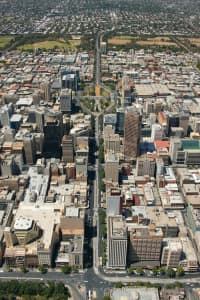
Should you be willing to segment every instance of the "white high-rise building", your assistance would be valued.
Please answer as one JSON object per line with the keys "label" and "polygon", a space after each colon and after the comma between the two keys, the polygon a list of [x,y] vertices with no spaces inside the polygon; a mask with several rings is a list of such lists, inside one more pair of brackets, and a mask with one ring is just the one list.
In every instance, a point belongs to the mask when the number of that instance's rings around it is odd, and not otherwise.
{"label": "white high-rise building", "polygon": [[161,140],[162,140],[163,136],[163,129],[161,125],[159,124],[153,124],[152,126],[151,137],[152,141]]}
{"label": "white high-rise building", "polygon": [[9,110],[8,107],[4,106],[0,111],[0,120],[1,126],[10,126]]}
{"label": "white high-rise building", "polygon": [[127,253],[127,246],[128,242],[127,237],[127,233],[125,221],[124,221],[122,215],[117,215],[119,216],[109,216],[107,220],[108,224],[107,245],[108,260],[107,263],[108,268],[115,269],[125,269],[126,267]]}

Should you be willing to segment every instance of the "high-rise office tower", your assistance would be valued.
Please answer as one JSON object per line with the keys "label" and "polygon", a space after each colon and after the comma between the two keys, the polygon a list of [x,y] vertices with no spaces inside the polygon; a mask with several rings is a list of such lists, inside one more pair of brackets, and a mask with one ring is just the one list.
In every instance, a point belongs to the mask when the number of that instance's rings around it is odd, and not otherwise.
{"label": "high-rise office tower", "polygon": [[4,158],[2,160],[1,158],[0,165],[1,176],[11,176],[15,174],[16,165],[14,159],[14,155],[9,155]]}
{"label": "high-rise office tower", "polygon": [[161,99],[156,99],[156,101],[154,103],[154,111],[157,115],[158,113],[159,112],[162,110],[163,104],[163,100]]}
{"label": "high-rise office tower", "polygon": [[62,89],[60,95],[60,108],[61,112],[67,114],[67,113],[71,113],[72,99],[72,90],[70,89]]}
{"label": "high-rise office tower", "polygon": [[118,134],[109,134],[111,135],[106,135],[104,138],[104,147],[105,153],[111,152],[111,153],[115,154],[119,154],[120,152],[120,138]]}
{"label": "high-rise office tower", "polygon": [[136,160],[138,153],[139,144],[140,134],[141,117],[138,111],[127,110],[125,114],[124,134],[124,158],[129,161]]}
{"label": "high-rise office tower", "polygon": [[171,135],[171,127],[179,127],[179,114],[176,112],[171,112],[167,114],[167,120],[168,130],[168,134]]}
{"label": "high-rise office tower", "polygon": [[155,171],[156,163],[154,159],[153,158],[143,157],[139,157],[138,159],[137,157],[136,170],[136,175],[139,176],[149,175],[150,177],[154,177],[155,175]]}
{"label": "high-rise office tower", "polygon": [[106,155],[105,164],[105,180],[108,181],[117,182],[118,184],[119,172],[119,158],[118,156],[111,153],[109,153]]}
{"label": "high-rise office tower", "polygon": [[40,86],[43,91],[44,95],[44,99],[46,102],[50,101],[50,83],[47,81],[43,82],[42,82]]}
{"label": "high-rise office tower", "polygon": [[65,89],[70,89],[74,91],[77,91],[78,87],[78,76],[79,76],[77,72],[76,71],[68,70],[70,71],[66,71],[62,72],[61,79],[62,88]]}
{"label": "high-rise office tower", "polygon": [[4,231],[4,235],[6,246],[7,247],[12,247],[17,244],[17,238],[14,232],[14,229],[11,227],[5,227]]}
{"label": "high-rise office tower", "polygon": [[35,106],[31,106],[30,108],[29,106],[28,117],[28,122],[31,123],[36,123],[36,107]]}
{"label": "high-rise office tower", "polygon": [[37,109],[35,112],[35,118],[37,126],[40,132],[43,132],[44,128],[44,112],[41,110]]}
{"label": "high-rise office tower", "polygon": [[162,111],[161,110],[158,114],[158,118],[157,116],[159,124],[162,126],[164,132],[168,134],[168,119],[166,114]]}
{"label": "high-rise office tower", "polygon": [[117,111],[117,119],[116,128],[116,132],[120,134],[120,135],[124,135],[124,124],[125,112],[123,108],[119,108]]}
{"label": "high-rise office tower", "polygon": [[144,109],[145,109],[146,114],[150,115],[148,114],[153,113],[154,113],[154,106],[152,100],[148,99],[147,99],[145,103]]}
{"label": "high-rise office tower", "polygon": [[[181,148],[181,139],[179,138],[171,138],[170,140],[170,144],[169,153],[172,163],[178,163],[177,159],[178,157],[177,153]],[[185,156],[184,151],[182,155],[183,157],[183,164],[184,162]]]}
{"label": "high-rise office tower", "polygon": [[116,114],[105,114],[104,117],[103,123],[104,127],[110,125],[111,125],[114,130],[115,130],[117,119],[117,118]]}
{"label": "high-rise office tower", "polygon": [[2,127],[5,126],[10,126],[10,116],[12,115],[13,111],[13,104],[11,103],[7,104],[9,105],[4,105],[0,110],[0,124]]}
{"label": "high-rise office tower", "polygon": [[193,127],[194,131],[195,132],[196,132],[200,134],[200,119],[199,118],[195,118],[194,121],[194,129]]}
{"label": "high-rise office tower", "polygon": [[129,85],[129,77],[127,76],[123,76],[122,81],[122,97],[121,101],[122,107],[125,107],[131,103],[131,89]]}
{"label": "high-rise office tower", "polygon": [[36,150],[35,139],[33,135],[29,133],[26,133],[23,138],[24,150],[26,164],[34,164],[36,160]]}
{"label": "high-rise office tower", "polygon": [[184,136],[187,136],[188,132],[189,122],[189,115],[185,113],[181,113],[179,117],[179,127],[183,128],[184,132]]}
{"label": "high-rise office tower", "polygon": [[28,122],[32,123],[36,123],[37,124],[37,128],[39,132],[43,132],[44,122],[44,110],[38,107],[35,106],[31,106],[33,107],[30,107],[28,114]]}
{"label": "high-rise office tower", "polygon": [[127,251],[127,246],[128,242],[127,237],[127,233],[125,221],[124,221],[122,215],[117,215],[119,216],[109,216],[107,220],[108,224],[107,244],[108,250],[108,259],[107,264],[108,268],[117,269],[125,269],[126,267]]}
{"label": "high-rise office tower", "polygon": [[75,163],[67,163],[66,168],[66,172],[68,180],[69,179],[75,179],[76,175],[75,174],[76,170],[76,166]]}
{"label": "high-rise office tower", "polygon": [[62,158],[64,163],[69,163],[74,161],[74,152],[73,141],[73,137],[69,135],[64,135],[62,141]]}
{"label": "high-rise office tower", "polygon": [[128,257],[130,263],[139,262],[145,266],[149,265],[150,266],[159,265],[160,261],[161,250],[163,235],[162,229],[160,228],[156,228],[155,226],[151,225],[148,227],[139,227],[130,232],[130,239]]}
{"label": "high-rise office tower", "polygon": [[63,131],[62,114],[59,112],[53,111],[49,111],[45,113],[44,132],[44,148],[45,156],[47,157],[51,156],[52,157],[60,157],[61,144],[61,140],[63,135]]}
{"label": "high-rise office tower", "polygon": [[10,121],[8,108],[7,107],[3,107],[0,111],[0,122],[1,126],[10,126]]}
{"label": "high-rise office tower", "polygon": [[179,264],[181,258],[182,252],[182,245],[180,240],[179,239],[175,239],[167,240],[167,238],[164,242],[164,245],[162,253],[161,264],[166,266],[169,267],[177,268]]}
{"label": "high-rise office tower", "polygon": [[4,134],[5,140],[8,141],[12,141],[12,143],[15,139],[15,130],[10,128],[11,127],[7,127],[7,126],[3,128],[2,131]]}
{"label": "high-rise office tower", "polygon": [[164,171],[164,163],[163,159],[159,157],[160,158],[156,158],[156,178],[158,186],[159,186],[159,180],[162,175],[163,177]]}
{"label": "high-rise office tower", "polygon": [[151,137],[152,141],[161,140],[162,140],[163,136],[163,129],[161,125],[159,124],[153,124],[151,130]]}
{"label": "high-rise office tower", "polygon": [[13,226],[14,231],[14,235],[15,233],[19,245],[25,245],[35,240],[39,237],[40,229],[35,221],[29,218],[28,218],[21,216],[18,219],[17,217]]}
{"label": "high-rise office tower", "polygon": [[79,179],[86,180],[87,176],[87,159],[83,157],[76,157],[76,178]]}
{"label": "high-rise office tower", "polygon": [[42,155],[43,151],[44,141],[44,134],[42,133],[36,132],[38,133],[34,133],[35,143],[36,150],[36,154],[41,155]]}

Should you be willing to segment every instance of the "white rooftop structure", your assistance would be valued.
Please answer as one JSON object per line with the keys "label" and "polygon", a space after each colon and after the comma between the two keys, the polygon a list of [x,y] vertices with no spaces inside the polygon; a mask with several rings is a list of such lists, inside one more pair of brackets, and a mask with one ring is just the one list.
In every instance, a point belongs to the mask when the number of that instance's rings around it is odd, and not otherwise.
{"label": "white rooftop structure", "polygon": [[79,217],[79,208],[73,207],[66,207],[65,214],[65,216],[72,217]]}
{"label": "white rooftop structure", "polygon": [[22,115],[20,114],[13,114],[10,119],[11,122],[20,122],[22,119]]}
{"label": "white rooftop structure", "polygon": [[20,97],[20,98],[16,103],[17,106],[31,106],[33,103],[33,97],[31,96],[27,97]]}
{"label": "white rooftop structure", "polygon": [[135,86],[136,92],[138,96],[151,97],[157,95],[170,95],[170,91],[166,85],[162,84],[149,84],[143,83],[145,84],[136,84]]}
{"label": "white rooftop structure", "polygon": [[21,216],[15,220],[14,227],[15,230],[28,230],[32,227],[32,223],[33,223],[32,219],[22,216]]}
{"label": "white rooftop structure", "polygon": [[158,289],[154,288],[143,288],[145,287],[135,288],[136,287],[129,288],[125,287],[127,288],[117,289],[113,289],[111,297],[112,300],[140,300],[138,299],[147,300],[159,300],[159,298]]}
{"label": "white rooftop structure", "polygon": [[48,188],[49,180],[49,175],[46,175],[38,173],[36,168],[31,167],[28,172],[29,177],[30,175],[30,180],[29,187],[27,188],[24,200],[26,202],[32,202],[39,201],[44,202],[46,197]]}

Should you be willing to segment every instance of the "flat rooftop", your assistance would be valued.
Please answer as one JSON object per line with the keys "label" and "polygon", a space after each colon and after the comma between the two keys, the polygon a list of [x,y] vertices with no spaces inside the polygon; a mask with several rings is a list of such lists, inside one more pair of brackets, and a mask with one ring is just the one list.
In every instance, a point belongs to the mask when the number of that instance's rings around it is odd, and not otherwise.
{"label": "flat rooftop", "polygon": [[159,300],[159,298],[158,289],[154,288],[143,288],[145,287],[136,288],[130,287],[132,288],[125,287],[127,288],[118,289],[114,289],[112,290],[111,299],[114,300],[140,300],[138,299],[147,300]]}
{"label": "flat rooftop", "polygon": [[84,220],[82,218],[72,217],[61,217],[60,223],[60,227],[61,227],[62,234],[69,235],[83,235],[84,233]]}
{"label": "flat rooftop", "polygon": [[16,212],[15,219],[16,220],[23,216],[24,218],[34,220],[38,226],[42,229],[43,235],[42,233],[41,241],[44,245],[44,249],[49,249],[51,246],[52,239],[54,228],[56,224],[60,224],[60,218],[64,210],[64,209],[63,205],[59,205],[55,203],[47,203],[39,205],[39,204],[21,202]]}
{"label": "flat rooftop", "polygon": [[151,97],[159,94],[160,95],[170,95],[171,93],[167,86],[163,84],[137,84],[135,85],[136,93],[139,97],[145,96],[146,97]]}
{"label": "flat rooftop", "polygon": [[23,231],[27,231],[28,230],[32,227],[33,221],[32,219],[24,217],[25,216],[21,216],[15,220],[14,227],[15,230]]}
{"label": "flat rooftop", "polygon": [[127,237],[126,229],[125,224],[123,220],[121,215],[117,216],[110,216],[108,219],[108,224],[109,234],[110,238],[119,238],[126,239]]}
{"label": "flat rooftop", "polygon": [[182,140],[182,146],[183,150],[200,150],[200,140],[194,140],[190,139],[192,140]]}

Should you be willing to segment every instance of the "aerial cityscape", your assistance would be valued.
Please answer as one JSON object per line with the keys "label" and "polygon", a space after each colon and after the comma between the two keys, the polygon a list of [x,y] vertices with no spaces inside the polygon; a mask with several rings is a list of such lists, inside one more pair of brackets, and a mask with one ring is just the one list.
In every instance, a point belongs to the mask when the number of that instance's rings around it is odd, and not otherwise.
{"label": "aerial cityscape", "polygon": [[67,299],[82,300],[169,300],[182,299],[195,300],[200,299],[200,29],[200,0],[81,0],[34,1],[30,0],[0,0],[0,300],[62,300]]}

